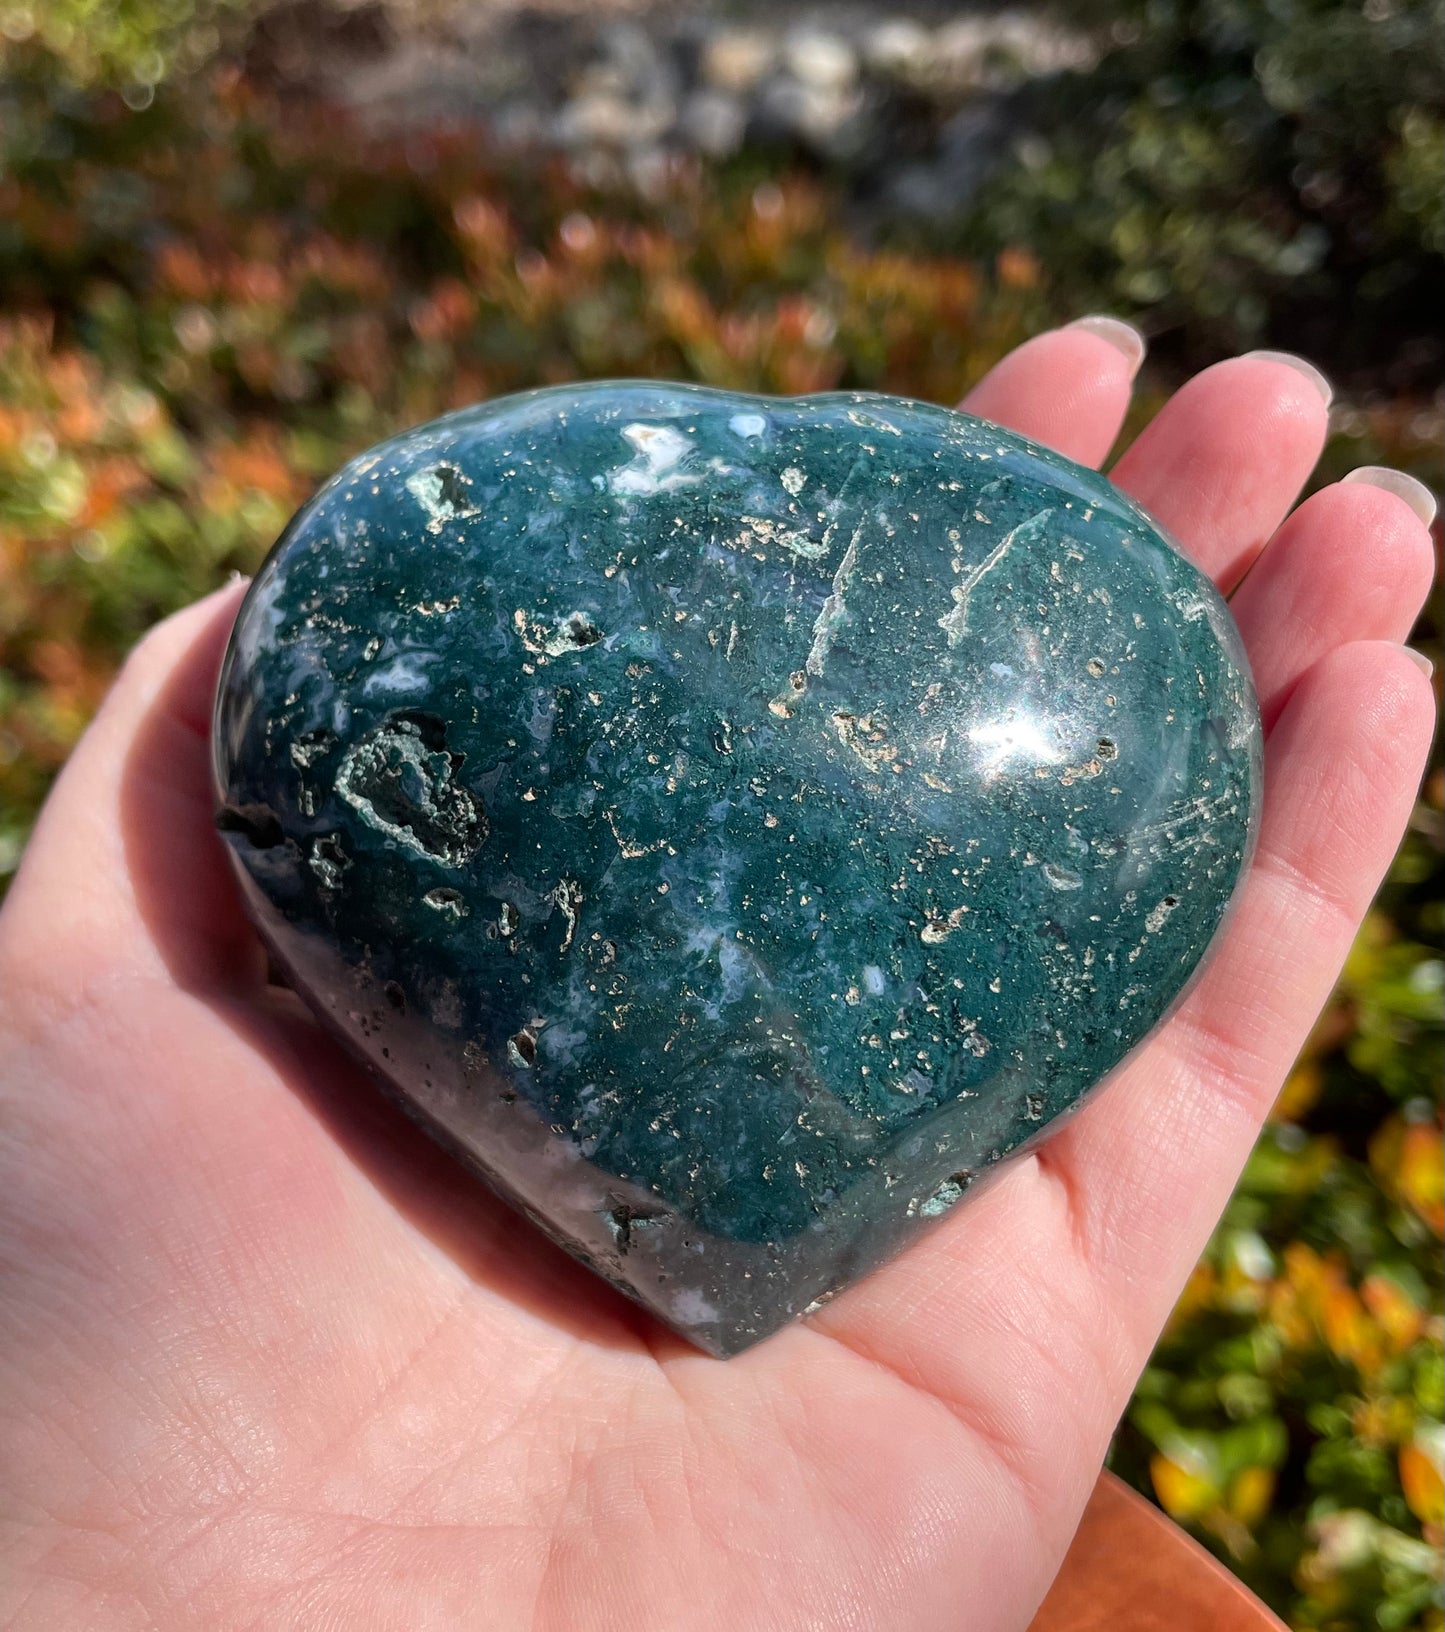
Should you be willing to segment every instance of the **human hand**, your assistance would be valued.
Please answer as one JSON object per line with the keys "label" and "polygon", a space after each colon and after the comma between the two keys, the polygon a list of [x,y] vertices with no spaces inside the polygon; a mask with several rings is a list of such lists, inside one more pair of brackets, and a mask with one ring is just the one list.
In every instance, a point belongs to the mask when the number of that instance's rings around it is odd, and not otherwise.
{"label": "human hand", "polygon": [[[898,1259],[803,1322],[728,1363],[696,1354],[551,1247],[392,1111],[286,993],[270,986],[212,825],[208,732],[215,673],[239,595],[226,590],[160,626],[139,648],[59,781],[0,918],[0,1265],[0,1624],[17,1632],[170,1628],[432,1632],[629,1628],[1022,1632],[1063,1556],[1131,1388],[1333,979],[1404,827],[1432,727],[1430,687],[1401,645],[1429,583],[1427,529],[1400,495],[1362,481],[1325,488],[1284,519],[1325,437],[1324,394],[1301,368],[1262,354],[1217,365],[1182,388],[1112,471],[1234,599],[1268,728],[1265,813],[1256,862],[1218,954],[1176,1014],[1081,1112]],[[1000,364],[964,405],[1089,463],[1103,459],[1126,410],[1134,361],[1096,328],[1041,335]]]}

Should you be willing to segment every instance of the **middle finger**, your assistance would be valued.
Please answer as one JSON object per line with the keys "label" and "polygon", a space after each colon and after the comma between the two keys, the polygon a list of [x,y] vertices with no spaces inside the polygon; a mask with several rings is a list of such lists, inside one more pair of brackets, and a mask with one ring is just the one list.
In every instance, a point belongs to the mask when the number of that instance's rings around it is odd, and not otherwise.
{"label": "middle finger", "polygon": [[1303,360],[1258,352],[1217,364],[1197,375],[1177,391],[1114,466],[1111,479],[1136,499],[1179,542],[1185,553],[1227,593],[1238,582],[1283,519],[1320,455],[1328,425],[1328,384]]}

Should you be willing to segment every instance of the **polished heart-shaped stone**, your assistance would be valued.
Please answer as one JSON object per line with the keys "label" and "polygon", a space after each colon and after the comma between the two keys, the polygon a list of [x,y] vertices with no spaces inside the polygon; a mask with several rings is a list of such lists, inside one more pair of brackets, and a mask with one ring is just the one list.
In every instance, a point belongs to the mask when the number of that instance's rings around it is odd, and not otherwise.
{"label": "polished heart-shaped stone", "polygon": [[705,1350],[735,1353],[864,1273],[954,1205],[978,1176],[1072,1107],[1159,1021],[1203,959],[1247,861],[1258,800],[1261,728],[1238,636],[1216,591],[1106,479],[987,423],[917,402],[861,394],[772,399],[673,385],[616,383],[546,389],[453,414],[374,449],[349,464],[297,515],[251,587],[220,682],[215,740],[220,819],[257,926],[297,989],[417,1116],[556,1239]]}

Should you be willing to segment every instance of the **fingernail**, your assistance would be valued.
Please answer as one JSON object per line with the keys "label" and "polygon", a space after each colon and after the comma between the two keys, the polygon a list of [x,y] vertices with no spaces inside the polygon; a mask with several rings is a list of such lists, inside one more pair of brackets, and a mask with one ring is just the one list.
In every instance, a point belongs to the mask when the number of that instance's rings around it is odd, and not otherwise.
{"label": "fingernail", "polygon": [[1374,486],[1396,495],[1404,501],[1426,526],[1431,525],[1437,510],[1437,502],[1430,490],[1421,482],[1408,474],[1389,467],[1375,466],[1364,466],[1351,471],[1341,480]]}
{"label": "fingernail", "polygon": [[1434,671],[1434,663],[1422,653],[1408,646],[1401,646],[1404,652],[1428,678],[1432,676]]}
{"label": "fingernail", "polygon": [[1252,358],[1277,363],[1293,369],[1315,385],[1326,405],[1331,404],[1333,397],[1333,387],[1321,371],[1306,360],[1292,353],[1270,350],[1255,350],[1244,355]]}
{"label": "fingernail", "polygon": [[1142,333],[1130,324],[1112,316],[1101,314],[1093,314],[1075,320],[1066,327],[1082,329],[1095,334],[1116,348],[1128,361],[1130,379],[1136,375],[1146,354],[1147,343]]}

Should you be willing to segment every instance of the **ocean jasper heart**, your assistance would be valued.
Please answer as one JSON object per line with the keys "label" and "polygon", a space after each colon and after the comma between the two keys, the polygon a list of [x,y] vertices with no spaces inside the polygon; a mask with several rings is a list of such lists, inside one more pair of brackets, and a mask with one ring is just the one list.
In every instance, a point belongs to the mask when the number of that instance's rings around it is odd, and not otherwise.
{"label": "ocean jasper heart", "polygon": [[258,928],[300,993],[420,1118],[556,1239],[691,1340],[718,1355],[739,1351],[880,1262],[960,1198],[974,1178],[1068,1110],[1158,1022],[1205,955],[1247,861],[1261,776],[1259,716],[1236,632],[1214,589],[1106,479],[989,424],[918,402],[857,394],[774,399],[673,385],[613,383],[540,390],[447,416],[351,462],[297,515],[256,579],[237,622],[220,686],[215,741],[222,826]]}

